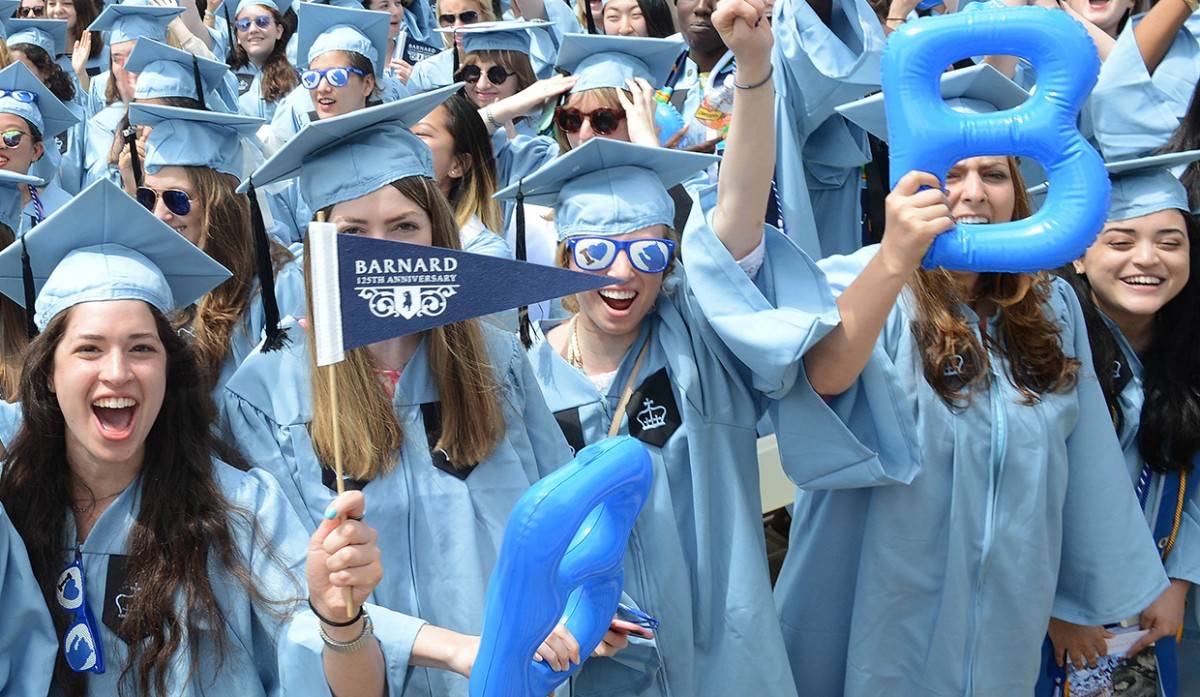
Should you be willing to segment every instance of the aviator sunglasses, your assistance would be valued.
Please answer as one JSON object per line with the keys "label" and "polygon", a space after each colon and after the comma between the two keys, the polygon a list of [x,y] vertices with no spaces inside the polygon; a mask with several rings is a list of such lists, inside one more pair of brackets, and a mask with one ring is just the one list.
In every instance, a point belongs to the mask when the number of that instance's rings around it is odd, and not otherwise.
{"label": "aviator sunglasses", "polygon": [[580,236],[567,239],[567,245],[576,265],[584,271],[597,272],[605,270],[611,267],[620,251],[625,251],[632,265],[636,270],[647,273],[659,273],[667,268],[673,256],[675,245],[674,241],[658,238],[649,238],[630,240],[615,240],[607,237],[591,236]]}
{"label": "aviator sunglasses", "polygon": [[258,15],[253,18],[243,18],[236,20],[235,25],[239,33],[245,33],[249,31],[252,22],[259,28],[264,30],[270,27],[274,22],[273,18],[268,15]]}
{"label": "aviator sunglasses", "polygon": [[[498,86],[503,84],[510,76],[514,76],[515,72],[510,72],[498,65],[494,65],[486,70],[486,75],[490,83]],[[485,72],[477,65],[469,65],[462,68],[459,73],[458,80],[473,84],[477,83]]]}
{"label": "aviator sunglasses", "polygon": [[590,123],[592,131],[599,135],[605,136],[611,134],[619,127],[620,123],[626,117],[625,110],[618,108],[600,107],[589,112],[583,112],[576,108],[567,108],[559,106],[555,110],[555,123],[560,130],[565,133],[578,133],[586,120]]}
{"label": "aviator sunglasses", "polygon": [[480,19],[479,12],[471,10],[462,12],[457,14],[443,14],[439,15],[439,24],[443,27],[447,27],[455,24],[456,20],[460,21],[464,25],[477,23]]}
{"label": "aviator sunglasses", "polygon": [[179,216],[187,216],[192,210],[190,197],[186,192],[176,189],[169,189],[158,191],[145,186],[137,187],[136,195],[137,201],[148,210],[153,213],[160,195],[163,203],[172,214]]}
{"label": "aviator sunglasses", "polygon": [[333,87],[342,87],[348,84],[349,76],[353,74],[365,79],[367,72],[352,66],[337,66],[318,70],[314,69],[308,69],[301,72],[300,77],[301,84],[307,89],[317,89],[323,77]]}

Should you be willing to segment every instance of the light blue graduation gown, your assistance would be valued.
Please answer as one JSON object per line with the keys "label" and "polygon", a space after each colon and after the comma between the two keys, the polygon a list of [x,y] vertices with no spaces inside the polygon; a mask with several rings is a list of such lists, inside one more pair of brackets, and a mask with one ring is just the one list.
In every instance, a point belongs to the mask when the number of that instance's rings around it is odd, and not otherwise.
{"label": "light blue graduation gown", "polygon": [[[261,288],[256,280],[250,303],[242,322],[231,334],[229,351],[223,364],[213,395],[215,401],[219,402],[223,395],[223,387],[245,360],[262,340],[266,322],[261,297]],[[275,273],[275,295],[280,317],[304,315],[306,311],[306,299],[303,273],[300,258],[286,264]],[[292,252],[297,253],[301,251],[298,246]]]}
{"label": "light blue graduation gown", "polygon": [[775,68],[777,141],[776,183],[786,231],[811,256],[852,253],[862,245],[861,167],[871,159],[865,132],[836,113],[833,108],[879,89],[879,59],[885,41],[877,16],[866,0],[834,0],[830,26],[825,25],[805,0],[781,0],[775,5],[773,63]]}
{"label": "light blue graduation gown", "polygon": [[[419,94],[453,84],[453,52],[449,49],[445,49],[440,52],[414,65],[406,85],[412,95]],[[434,45],[439,45],[435,40]],[[440,34],[436,40],[440,40]]]}
{"label": "light blue graduation gown", "polygon": [[[1046,310],[1060,328],[1064,353],[1081,361],[1077,387],[1027,406],[1001,369],[1003,358],[989,350],[993,376],[990,388],[977,388],[968,408],[953,413],[925,381],[919,348],[911,330],[915,310],[907,291],[893,308],[859,382],[829,402],[860,439],[877,450],[882,467],[873,478],[811,478],[799,442],[780,436],[780,450],[786,472],[804,487],[795,504],[789,551],[775,589],[794,674],[810,694],[860,696],[970,695],[992,697],[1032,694],[1039,670],[1042,644],[1050,616],[1089,626],[1119,621],[1144,609],[1168,584],[1121,460],[1119,445],[1091,366],[1090,349],[1077,299],[1064,282],[1056,278]],[[851,256],[827,258],[820,263],[836,293],[844,291],[878,249],[870,246]],[[972,328],[979,324],[969,306],[960,308]],[[990,335],[998,331],[994,317],[987,325]]]}
{"label": "light blue graduation gown", "polygon": [[119,101],[107,106],[88,120],[83,146],[83,187],[89,185],[99,179],[107,179],[118,186],[122,186],[117,166],[109,164],[109,156],[118,126],[126,112],[126,105]]}
{"label": "light blue graduation gown", "polygon": [[[662,622],[656,637],[663,668],[650,682],[627,667],[584,665],[576,686],[590,682],[597,694],[710,695],[815,695],[793,684],[772,599],[764,546],[756,449],[758,423],[769,395],[777,395],[806,380],[800,356],[838,322],[836,306],[819,270],[789,239],[767,227],[765,263],[751,280],[695,210],[681,246],[687,273],[676,271],[666,284],[616,373],[612,386],[605,394],[544,341],[532,350],[533,369],[563,430],[576,448],[605,438],[637,356],[647,340],[652,343],[632,384],[634,391],[619,431],[636,436],[646,445],[654,465],[654,486],[631,536],[625,555],[625,593]],[[827,409],[810,389],[814,419]],[[847,452],[833,435],[829,450]]]}
{"label": "light blue graduation gown", "polygon": [[[199,669],[190,676],[188,654],[180,649],[166,673],[167,694],[177,697],[198,697],[205,695],[332,697],[323,674],[320,646],[311,612],[293,603],[305,596],[304,573],[308,536],[272,476],[260,471],[243,472],[214,459],[214,475],[221,491],[231,505],[246,512],[248,519],[233,515],[230,525],[236,547],[258,591],[282,606],[255,606],[243,589],[215,559],[210,560],[209,573],[221,613],[222,627],[203,626],[205,634],[188,637],[186,647],[199,655]],[[99,626],[107,671],[101,675],[89,674],[88,694],[97,697],[116,695],[123,665],[128,661],[128,647],[102,618],[107,613],[115,623],[126,603],[138,601],[110,566],[129,553],[129,534],[140,509],[141,479],[123,492],[99,518],[81,547],[86,597]],[[390,695],[403,694],[412,639],[423,622],[368,606],[387,663]],[[72,559],[76,536],[73,515],[66,511],[65,559]],[[223,632],[228,650],[218,671],[211,633]],[[295,613],[293,620],[280,616],[280,611]]]}
{"label": "light blue graduation gown", "polygon": [[[42,187],[38,187],[38,193],[43,205],[43,215],[47,217],[71,201],[72,195],[63,190],[60,186],[52,182]],[[36,217],[36,211],[32,199],[24,207],[22,211],[20,229],[17,234],[22,235],[31,228]]]}
{"label": "light blue graduation gown", "polygon": [[[506,428],[493,453],[469,472],[442,470],[436,464],[428,432],[439,430],[441,405],[424,340],[405,368],[392,395],[394,411],[405,437],[392,470],[361,486],[367,499],[366,521],[378,531],[386,574],[373,596],[373,602],[459,632],[478,634],[482,628],[485,588],[498,553],[504,526],[515,502],[531,484],[569,460],[571,455],[542,397],[520,345],[513,335],[481,323],[490,361],[494,369]],[[303,328],[289,324],[290,344],[280,351],[252,354],[226,385],[223,412],[229,440],[238,444],[251,463],[271,472],[282,484],[288,501],[311,532],[336,494],[332,469],[323,467],[316,457],[308,429],[312,408],[308,345]],[[467,695],[467,680],[450,673],[417,669],[405,695]]]}
{"label": "light blue graduation gown", "polygon": [[252,63],[248,64],[237,69],[234,74],[235,78],[239,83],[239,92],[241,88],[241,81],[245,80],[249,83],[238,98],[238,113],[265,119],[268,123],[272,121],[277,107],[281,100],[274,102],[267,102],[262,95],[262,71]]}
{"label": "light blue graduation gown", "polygon": [[[290,93],[278,102],[270,124],[272,132],[282,142],[286,142],[312,120],[315,111],[310,90],[298,84]],[[377,94],[371,100],[377,99],[382,103],[389,103],[416,93],[395,78],[385,74],[378,82]]]}
{"label": "light blue graduation gown", "polygon": [[440,35],[435,31],[438,27],[438,20],[434,13],[433,4],[426,2],[415,2],[404,9],[404,16],[405,26],[408,36],[427,44],[431,44],[435,41],[440,41]]}
{"label": "light blue graduation gown", "polygon": [[1195,35],[1185,27],[1178,32],[1161,63],[1151,76],[1147,70],[1133,35],[1133,28],[1142,18],[1138,15],[1130,21],[1102,66],[1097,83],[1089,100],[1094,137],[1106,160],[1130,159],[1148,154],[1165,145],[1186,114],[1197,81],[1200,77],[1200,46]]}
{"label": "light blue graduation gown", "polygon": [[58,649],[58,644],[53,625],[40,587],[33,574],[24,544],[2,507],[0,507],[0,605],[4,619],[0,626],[0,697],[40,697],[47,693]]}

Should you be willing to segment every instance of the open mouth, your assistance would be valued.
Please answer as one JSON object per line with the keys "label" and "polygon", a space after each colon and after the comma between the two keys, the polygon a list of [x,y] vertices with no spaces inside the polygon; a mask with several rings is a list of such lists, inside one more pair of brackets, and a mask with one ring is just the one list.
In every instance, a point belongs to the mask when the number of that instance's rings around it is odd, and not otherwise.
{"label": "open mouth", "polygon": [[317,107],[325,111],[330,111],[337,105],[337,100],[332,98],[323,97],[316,100]]}
{"label": "open mouth", "polygon": [[1163,284],[1164,279],[1158,277],[1147,275],[1136,275],[1119,279],[1126,285],[1138,289],[1151,290],[1155,289]]}
{"label": "open mouth", "polygon": [[113,440],[121,440],[127,437],[132,433],[138,403],[134,399],[127,397],[109,397],[95,400],[91,406],[101,433],[105,438]]}
{"label": "open mouth", "polygon": [[631,306],[637,297],[638,293],[632,290],[604,289],[597,291],[603,302],[610,308],[616,311],[621,312],[627,311]]}

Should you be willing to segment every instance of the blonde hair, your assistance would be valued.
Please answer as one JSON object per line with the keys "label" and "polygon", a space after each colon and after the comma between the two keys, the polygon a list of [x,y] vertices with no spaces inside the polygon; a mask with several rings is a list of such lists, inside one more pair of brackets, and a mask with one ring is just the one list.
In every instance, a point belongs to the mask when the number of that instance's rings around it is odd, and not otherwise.
{"label": "blonde hair", "polygon": [[[395,453],[404,441],[403,429],[396,419],[390,394],[383,391],[372,356],[367,346],[348,350],[344,361],[321,369],[316,366],[314,337],[310,326],[308,334],[314,416],[308,427],[316,454],[322,463],[331,467],[334,460],[333,418],[338,418],[345,474],[357,480],[371,480],[395,469]],[[499,392],[500,388],[489,360],[483,334],[475,320],[466,320],[430,330],[426,336],[430,364],[441,403],[441,434],[434,448],[444,451],[455,469],[467,469],[489,457],[506,430]],[[432,180],[414,175],[389,184],[429,213],[433,231],[433,246],[459,250],[458,233],[449,205]],[[335,414],[332,408],[331,371],[339,390],[339,411]],[[312,317],[311,283],[306,283],[309,313]],[[309,255],[305,255],[305,278],[310,279]],[[329,209],[318,212],[318,219],[328,218]]]}
{"label": "blonde hair", "polygon": [[[622,92],[626,98],[632,99],[632,95],[627,91],[612,87],[600,87],[575,93],[569,94],[563,103],[564,108],[578,107],[579,103],[588,98],[594,99],[596,103],[593,109],[603,107],[624,110],[619,96]],[[556,122],[554,126],[554,137],[560,148],[561,152],[565,153],[572,149],[566,134],[559,129]]]}

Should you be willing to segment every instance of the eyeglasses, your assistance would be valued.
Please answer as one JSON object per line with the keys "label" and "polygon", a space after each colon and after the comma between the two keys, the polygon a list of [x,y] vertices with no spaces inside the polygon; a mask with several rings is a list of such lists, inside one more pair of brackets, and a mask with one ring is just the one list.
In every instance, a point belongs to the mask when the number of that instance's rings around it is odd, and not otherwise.
{"label": "eyeglasses", "polygon": [[61,572],[56,585],[56,597],[59,608],[71,617],[71,622],[62,642],[64,657],[71,670],[78,672],[104,673],[105,669],[102,646],[97,629],[97,624],[86,599],[85,581],[81,554],[77,549],[74,560]]}
{"label": "eyeglasses", "polygon": [[632,240],[615,240],[607,237],[589,236],[581,236],[568,239],[567,244],[576,265],[582,270],[596,272],[605,270],[611,267],[620,251],[624,250],[635,269],[646,273],[658,273],[664,271],[672,259],[675,246],[674,241],[658,238],[648,238]]}
{"label": "eyeglasses", "polygon": [[339,66],[319,70],[311,69],[302,71],[300,77],[301,84],[307,89],[316,89],[320,84],[322,78],[326,79],[331,87],[342,87],[348,84],[350,73],[365,78],[367,72],[352,66]]}
{"label": "eyeglasses", "polygon": [[190,197],[186,192],[176,189],[169,189],[158,191],[145,186],[137,187],[136,195],[137,201],[144,207],[151,212],[155,210],[158,199],[161,195],[163,203],[172,214],[179,216],[187,216],[192,210]]}
{"label": "eyeglasses", "polygon": [[239,33],[244,33],[248,32],[252,23],[261,29],[267,29],[274,24],[273,18],[269,15],[258,15],[253,18],[242,18],[235,21],[235,26]]}
{"label": "eyeglasses", "polygon": [[32,7],[23,7],[19,8],[18,13],[22,18],[40,18],[45,16],[45,6],[34,6]]}
{"label": "eyeglasses", "polygon": [[28,90],[16,89],[0,89],[0,98],[10,97],[22,103],[36,103],[38,98],[36,93]]}
{"label": "eyeglasses", "polygon": [[[516,73],[505,70],[502,66],[494,65],[486,70],[486,75],[489,82],[494,85],[502,85],[511,76],[515,75]],[[458,80],[474,84],[478,82],[485,73],[478,65],[469,65],[463,67],[459,73]]]}
{"label": "eyeglasses", "polygon": [[457,14],[443,14],[439,15],[439,22],[441,27],[447,27],[455,24],[456,20],[462,24],[473,24],[479,22],[480,18],[479,12],[473,11],[465,11]]}
{"label": "eyeglasses", "polygon": [[19,147],[24,137],[31,135],[16,129],[11,129],[0,132],[0,141],[5,149],[14,149]]}
{"label": "eyeglasses", "polygon": [[565,108],[560,106],[555,108],[555,122],[558,128],[565,133],[576,133],[582,128],[584,121],[589,121],[592,131],[599,135],[610,135],[619,127],[620,123],[626,116],[625,111],[620,108],[600,107],[590,112],[583,112],[576,108]]}

